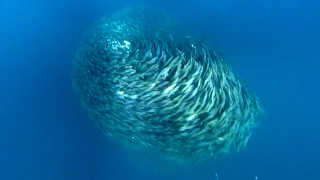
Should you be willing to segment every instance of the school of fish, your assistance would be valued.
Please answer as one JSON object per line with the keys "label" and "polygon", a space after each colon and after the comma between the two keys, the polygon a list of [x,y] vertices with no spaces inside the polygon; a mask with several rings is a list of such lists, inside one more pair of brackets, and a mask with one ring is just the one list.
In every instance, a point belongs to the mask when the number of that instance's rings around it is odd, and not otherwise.
{"label": "school of fish", "polygon": [[142,6],[132,6],[100,20],[86,33],[78,49],[73,66],[73,86],[80,98],[83,106],[88,112],[90,116],[103,131],[104,133],[130,147],[147,149],[157,152],[170,159],[183,160],[197,160],[224,155],[242,149],[246,144],[251,134],[252,128],[259,124],[258,118],[264,111],[254,93],[250,91],[239,77],[233,73],[231,68],[219,54],[203,43],[184,32],[177,21],[160,11]]}

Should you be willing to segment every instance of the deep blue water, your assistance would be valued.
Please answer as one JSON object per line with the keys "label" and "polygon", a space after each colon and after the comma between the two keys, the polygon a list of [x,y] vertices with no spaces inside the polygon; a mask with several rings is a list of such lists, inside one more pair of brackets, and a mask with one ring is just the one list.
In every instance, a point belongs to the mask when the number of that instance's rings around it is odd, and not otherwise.
{"label": "deep blue water", "polygon": [[182,1],[174,0],[169,2],[152,0],[145,4],[156,7],[179,18],[187,27],[224,54],[226,59],[257,95],[268,113],[267,117],[263,118],[260,126],[256,128],[245,150],[235,154],[201,163],[184,165],[168,164],[151,154],[146,155],[123,147],[102,134],[81,106],[79,100],[72,90],[71,80],[72,62],[77,46],[84,31],[88,29],[93,22],[105,15],[111,14],[131,4],[144,3],[143,1],[114,1],[108,0],[86,1],[50,1],[46,2],[35,0],[26,1],[12,0],[1,0],[0,5],[0,179],[78,179],[217,179],[216,173],[220,180],[248,180],[257,178],[261,180],[277,179],[281,180],[320,179],[320,94],[320,2],[316,0],[293,0],[289,1],[279,0],[252,0],[230,1],[220,0],[214,1],[196,0]]}

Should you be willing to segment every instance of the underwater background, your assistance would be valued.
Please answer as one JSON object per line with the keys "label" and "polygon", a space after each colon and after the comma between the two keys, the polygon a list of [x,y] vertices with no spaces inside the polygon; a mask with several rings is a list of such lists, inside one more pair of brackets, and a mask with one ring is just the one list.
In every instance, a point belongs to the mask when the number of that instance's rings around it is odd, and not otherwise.
{"label": "underwater background", "polygon": [[[260,179],[320,179],[320,94],[320,1],[314,0],[303,1],[299,0],[271,0],[267,1],[255,0],[228,1],[220,0],[159,1],[153,0],[120,1],[102,0],[64,1],[60,0],[43,2],[38,0],[23,1],[19,0],[1,0],[0,5],[0,179],[160,179],[237,179],[241,180]],[[256,94],[260,100],[268,115],[262,118],[260,126],[255,129],[245,149],[238,153],[215,159],[210,159],[204,162],[179,164],[168,162],[153,154],[129,149],[105,136],[89,117],[72,88],[72,62],[83,33],[91,27],[93,23],[105,15],[110,15],[132,4],[145,4],[159,9],[177,18],[187,27],[215,50],[222,52],[226,60]]]}

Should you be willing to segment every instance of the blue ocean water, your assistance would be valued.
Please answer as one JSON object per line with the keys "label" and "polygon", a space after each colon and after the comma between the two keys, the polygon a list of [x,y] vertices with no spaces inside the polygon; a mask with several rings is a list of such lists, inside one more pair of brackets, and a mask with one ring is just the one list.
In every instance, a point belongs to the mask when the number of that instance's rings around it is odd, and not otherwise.
{"label": "blue ocean water", "polygon": [[[267,1],[255,0],[230,1],[218,0],[209,2],[204,0],[174,1],[139,0],[115,1],[106,0],[88,1],[41,1],[1,0],[0,6],[0,179],[69,179],[211,179],[249,180],[254,179],[264,180],[269,179],[320,179],[320,113],[319,109],[320,95],[320,2],[316,0],[303,1],[299,0],[271,0]],[[196,164],[171,164],[152,154],[148,154],[126,148],[107,137],[97,128],[82,107],[78,98],[73,91],[71,81],[72,64],[77,46],[83,33],[100,17],[111,14],[129,5],[141,3],[156,7],[176,17],[206,42],[223,53],[225,58],[258,96],[268,115],[262,119],[261,125],[255,129],[246,149],[238,153]]]}

